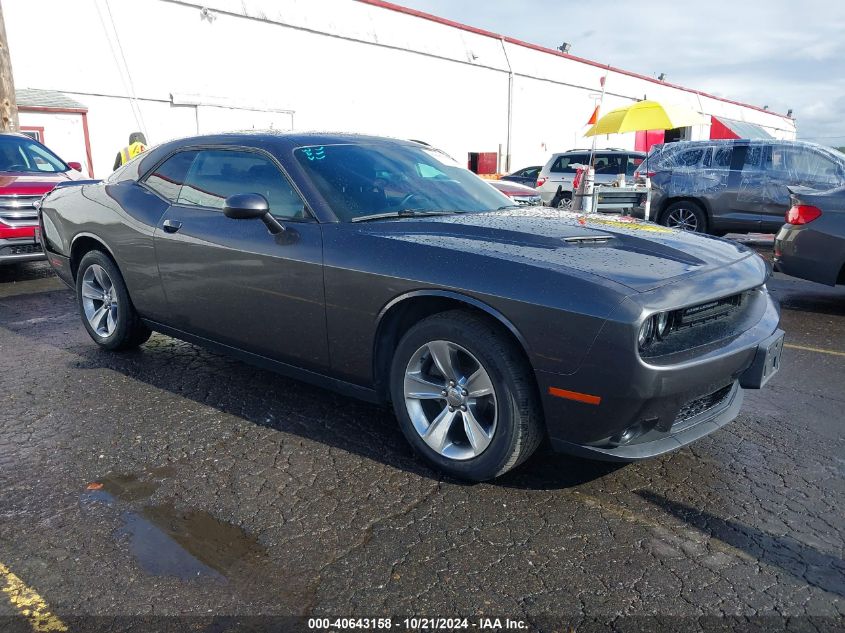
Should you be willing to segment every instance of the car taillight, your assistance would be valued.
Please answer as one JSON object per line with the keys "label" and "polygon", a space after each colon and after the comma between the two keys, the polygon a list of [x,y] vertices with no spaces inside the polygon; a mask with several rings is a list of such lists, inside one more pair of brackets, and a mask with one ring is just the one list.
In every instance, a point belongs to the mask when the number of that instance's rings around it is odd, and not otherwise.
{"label": "car taillight", "polygon": [[803,225],[813,221],[822,215],[822,211],[817,207],[810,205],[793,205],[788,211],[785,218],[786,223],[794,225]]}
{"label": "car taillight", "polygon": [[547,178],[543,177],[538,177],[535,187],[539,187],[543,185],[546,182]]}

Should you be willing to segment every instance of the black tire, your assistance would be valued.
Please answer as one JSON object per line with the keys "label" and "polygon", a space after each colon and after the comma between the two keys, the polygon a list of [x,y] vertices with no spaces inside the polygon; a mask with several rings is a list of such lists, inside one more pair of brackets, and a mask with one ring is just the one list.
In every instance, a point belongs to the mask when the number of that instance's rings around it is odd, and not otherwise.
{"label": "black tire", "polygon": [[[660,224],[672,228],[676,228],[693,232],[707,233],[709,224],[706,212],[701,205],[693,201],[683,200],[672,204],[665,209],[660,217]],[[694,221],[696,228],[686,228]]]}
{"label": "black tire", "polygon": [[[132,303],[122,276],[116,264],[107,254],[94,249],[84,255],[79,265],[76,276],[76,287],[77,303],[84,326],[95,343],[108,350],[122,350],[136,348],[148,340],[152,331],[143,324]],[[98,266],[106,272],[113,287],[113,302],[116,306],[116,314],[113,331],[106,335],[94,329],[86,316],[83,294],[83,281],[88,270],[94,266]]]}
{"label": "black tire", "polygon": [[[489,480],[501,475],[522,463],[536,450],[544,435],[541,410],[531,369],[517,345],[496,322],[461,310],[455,310],[434,315],[417,323],[403,336],[396,349],[391,366],[390,389],[395,412],[403,432],[414,450],[441,471],[455,477],[475,481]],[[492,437],[484,451],[468,459],[452,459],[437,452],[424,441],[412,422],[405,396],[405,375],[410,363],[421,348],[435,341],[444,341],[458,346],[470,354],[486,372],[493,387],[496,413]],[[448,407],[447,399],[431,400],[433,407]],[[458,435],[466,423],[459,421],[457,428]]]}

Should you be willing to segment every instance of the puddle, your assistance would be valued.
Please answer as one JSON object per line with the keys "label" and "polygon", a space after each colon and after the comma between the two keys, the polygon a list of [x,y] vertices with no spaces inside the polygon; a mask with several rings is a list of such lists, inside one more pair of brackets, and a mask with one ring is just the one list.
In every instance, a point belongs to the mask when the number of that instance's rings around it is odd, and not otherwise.
{"label": "puddle", "polygon": [[206,512],[194,510],[181,511],[169,503],[142,506],[138,509],[125,507],[150,498],[160,485],[155,479],[173,475],[173,471],[166,467],[145,473],[150,479],[141,479],[131,474],[109,474],[90,485],[83,495],[84,500],[102,503],[121,510],[122,527],[113,534],[117,540],[128,539],[130,551],[140,567],[148,574],[159,576],[174,576],[184,580],[202,578],[223,581],[265,558],[266,552],[259,542],[236,526],[219,521]]}

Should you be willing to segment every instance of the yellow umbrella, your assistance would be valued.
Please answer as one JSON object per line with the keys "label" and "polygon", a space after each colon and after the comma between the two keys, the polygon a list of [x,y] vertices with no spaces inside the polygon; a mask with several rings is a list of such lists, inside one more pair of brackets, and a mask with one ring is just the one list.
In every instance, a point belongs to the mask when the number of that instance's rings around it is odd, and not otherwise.
{"label": "yellow umbrella", "polygon": [[603,116],[586,132],[585,136],[622,133],[634,131],[649,130],[670,129],[695,125],[710,124],[710,118],[684,106],[664,105],[654,101],[640,101],[628,106],[616,109]]}

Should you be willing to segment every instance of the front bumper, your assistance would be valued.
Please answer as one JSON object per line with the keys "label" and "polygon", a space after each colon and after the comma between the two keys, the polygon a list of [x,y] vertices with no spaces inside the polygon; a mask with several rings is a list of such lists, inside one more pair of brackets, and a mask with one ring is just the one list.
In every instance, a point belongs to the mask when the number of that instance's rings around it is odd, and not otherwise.
{"label": "front bumper", "polygon": [[741,332],[689,353],[677,354],[667,358],[642,359],[636,354],[624,355],[623,344],[610,333],[605,337],[600,334],[591,353],[576,373],[565,375],[537,371],[551,445],[558,451],[604,460],[629,461],[653,457],[679,448],[722,427],[739,415],[744,388],[761,388],[778,369],[784,331],[779,329],[780,312],[764,287],[756,291],[756,310],[750,313],[754,321]]}
{"label": "front bumper", "polygon": [[0,239],[0,264],[9,264],[47,259],[46,258],[40,242],[33,237],[23,237],[21,238],[12,238]]}

